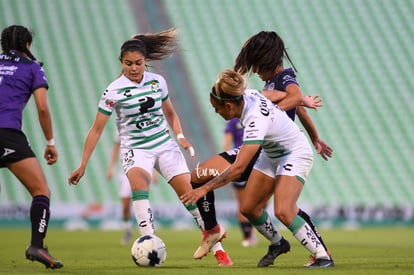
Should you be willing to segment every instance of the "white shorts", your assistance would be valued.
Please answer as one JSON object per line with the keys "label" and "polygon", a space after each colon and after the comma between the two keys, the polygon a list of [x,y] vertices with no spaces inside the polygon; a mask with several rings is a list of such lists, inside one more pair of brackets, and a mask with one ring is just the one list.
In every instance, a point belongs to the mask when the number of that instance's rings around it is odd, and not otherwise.
{"label": "white shorts", "polygon": [[129,181],[127,177],[123,171],[122,170],[119,174],[119,194],[120,198],[131,198],[132,193]]}
{"label": "white shorts", "polygon": [[175,140],[171,140],[162,145],[150,150],[121,148],[121,160],[123,169],[126,175],[130,168],[137,167],[143,169],[152,175],[154,167],[166,180],[168,182],[175,176],[183,174],[189,174],[189,170],[184,156]]}
{"label": "white shorts", "polygon": [[306,150],[290,154],[278,159],[270,159],[264,151],[262,151],[254,167],[257,170],[267,175],[267,176],[275,178],[280,175],[294,176],[300,178],[301,182],[305,183],[311,169],[313,165],[313,156],[312,151]]}

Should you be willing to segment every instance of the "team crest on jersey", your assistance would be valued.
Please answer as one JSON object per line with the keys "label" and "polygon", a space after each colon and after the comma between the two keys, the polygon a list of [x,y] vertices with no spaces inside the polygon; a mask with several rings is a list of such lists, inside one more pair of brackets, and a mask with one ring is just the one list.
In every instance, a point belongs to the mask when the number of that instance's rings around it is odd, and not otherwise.
{"label": "team crest on jersey", "polygon": [[153,80],[151,83],[151,89],[153,93],[159,92],[160,90],[160,86],[158,82],[158,81]]}

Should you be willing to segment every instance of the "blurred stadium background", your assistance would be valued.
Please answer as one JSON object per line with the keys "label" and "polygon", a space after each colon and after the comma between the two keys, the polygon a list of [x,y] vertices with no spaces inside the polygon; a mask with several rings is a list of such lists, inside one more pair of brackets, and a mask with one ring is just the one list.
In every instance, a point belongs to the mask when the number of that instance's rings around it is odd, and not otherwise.
{"label": "blurred stadium background", "polygon": [[[115,132],[114,123],[109,124],[97,146],[81,184],[75,188],[67,185],[69,173],[79,164],[85,136],[94,118],[101,93],[120,71],[118,58],[120,45],[134,33],[163,30],[172,27],[178,28],[181,52],[166,61],[153,63],[153,70],[162,74],[167,80],[174,105],[181,118],[185,134],[196,148],[197,160],[189,162],[190,168],[222,150],[224,122],[210,106],[208,96],[212,84],[222,69],[232,67],[235,56],[246,39],[261,30],[274,30],[280,34],[298,71],[298,79],[304,94],[319,94],[323,99],[324,107],[317,112],[309,111],[323,139],[334,148],[334,158],[326,162],[316,155],[313,169],[299,203],[312,214],[318,223],[329,226],[384,225],[412,225],[414,221],[414,170],[411,163],[414,151],[414,110],[413,106],[414,74],[414,28],[414,1],[410,0],[315,0],[311,1],[295,0],[135,0],[0,0],[0,29],[12,24],[20,24],[31,28],[37,33],[32,48],[36,57],[43,61],[50,85],[49,98],[54,120],[55,138],[60,155],[58,163],[50,167],[42,162],[52,193],[52,224],[75,228],[91,226],[112,227],[120,216],[117,181],[108,181],[105,176]],[[0,174],[0,227],[28,223],[29,194],[7,170],[1,169]],[[162,181],[152,186],[151,195],[157,221],[164,225],[183,226],[192,225],[192,221],[168,185]],[[25,111],[24,128],[38,157],[42,158],[45,142],[39,126],[35,107],[32,100]],[[219,217],[223,223],[235,224],[236,204],[232,188],[228,186],[217,192]],[[260,80],[253,77],[249,86],[259,89],[264,85]]]}

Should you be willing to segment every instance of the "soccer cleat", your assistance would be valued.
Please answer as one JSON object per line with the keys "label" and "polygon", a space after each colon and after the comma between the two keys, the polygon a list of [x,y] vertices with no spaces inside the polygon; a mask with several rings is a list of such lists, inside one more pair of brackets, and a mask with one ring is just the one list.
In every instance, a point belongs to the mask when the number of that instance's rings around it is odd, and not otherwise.
{"label": "soccer cleat", "polygon": [[330,259],[320,259],[322,258],[317,259],[313,256],[310,256],[309,262],[306,264],[305,265],[306,268],[321,268],[334,267],[335,265],[333,260],[331,256]]}
{"label": "soccer cleat", "polygon": [[286,253],[290,251],[290,245],[288,241],[283,238],[282,238],[279,245],[270,245],[268,249],[268,253],[260,260],[257,266],[260,267],[266,267],[270,265],[273,265],[275,259],[281,254]]}
{"label": "soccer cleat", "polygon": [[29,246],[26,250],[25,255],[26,253],[26,259],[33,261],[37,261],[44,264],[46,268],[57,269],[62,268],[63,264],[58,260],[52,257],[48,252],[47,248],[38,248],[33,246]]}
{"label": "soccer cleat", "polygon": [[226,252],[222,250],[218,250],[214,255],[217,260],[218,264],[218,266],[232,266],[233,264],[232,260],[231,260]]}
{"label": "soccer cleat", "polygon": [[130,230],[126,230],[124,235],[122,239],[120,240],[120,244],[123,245],[128,245],[130,241],[132,236],[132,232]]}
{"label": "soccer cleat", "polygon": [[222,228],[217,224],[213,229],[206,231],[205,229],[203,232],[203,236],[202,241],[200,245],[194,254],[194,259],[200,259],[208,254],[213,246],[224,238],[226,237],[226,233],[224,229]]}

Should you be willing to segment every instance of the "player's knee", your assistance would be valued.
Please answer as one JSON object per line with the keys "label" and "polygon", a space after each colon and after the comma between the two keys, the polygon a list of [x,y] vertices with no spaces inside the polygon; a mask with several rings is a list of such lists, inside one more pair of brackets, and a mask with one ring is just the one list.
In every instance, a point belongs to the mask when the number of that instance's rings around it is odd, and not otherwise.
{"label": "player's knee", "polygon": [[241,204],[239,209],[241,214],[245,217],[250,220],[255,218],[255,210],[253,206],[248,204]]}
{"label": "player's knee", "polygon": [[291,221],[292,221],[296,214],[292,211],[291,211],[289,207],[278,207],[280,208],[275,208],[274,211],[275,217],[285,225],[289,225]]}

